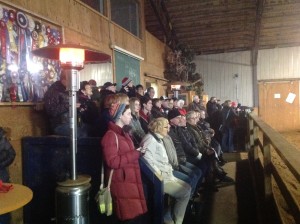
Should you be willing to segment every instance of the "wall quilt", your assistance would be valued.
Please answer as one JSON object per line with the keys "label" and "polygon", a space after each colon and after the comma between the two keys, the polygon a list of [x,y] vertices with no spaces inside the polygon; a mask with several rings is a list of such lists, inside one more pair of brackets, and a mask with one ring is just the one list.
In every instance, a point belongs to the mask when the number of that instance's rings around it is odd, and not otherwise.
{"label": "wall quilt", "polygon": [[0,4],[0,102],[37,102],[42,100],[45,92],[50,85],[57,80],[57,78],[60,73],[60,65],[58,61],[50,60],[36,57],[31,54],[32,50],[50,45],[55,45],[61,43],[62,39],[62,31],[60,27],[19,10],[5,5]]}

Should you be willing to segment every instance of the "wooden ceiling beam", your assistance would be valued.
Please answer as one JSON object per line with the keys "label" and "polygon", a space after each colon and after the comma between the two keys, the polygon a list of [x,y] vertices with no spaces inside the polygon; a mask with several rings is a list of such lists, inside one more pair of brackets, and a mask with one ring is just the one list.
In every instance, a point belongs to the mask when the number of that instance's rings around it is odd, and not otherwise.
{"label": "wooden ceiling beam", "polygon": [[196,54],[199,55],[201,55],[216,54],[223,53],[236,52],[241,51],[245,51],[250,50],[249,47],[238,47],[234,48],[225,48],[227,49],[221,48],[210,49],[202,48],[204,49],[199,49]]}
{"label": "wooden ceiling beam", "polygon": [[211,17],[204,18],[196,17],[191,20],[187,19],[186,21],[185,19],[174,21],[173,24],[175,24],[177,28],[178,27],[182,26],[186,26],[190,24],[195,26],[208,25],[212,25],[218,23],[223,24],[227,23],[246,22],[251,22],[255,23],[255,15],[252,16],[248,15],[240,14],[238,15],[233,16],[229,16],[223,17],[225,16]]}
{"label": "wooden ceiling beam", "polygon": [[225,39],[232,38],[230,39],[244,38],[250,36],[250,37],[254,37],[254,36],[253,32],[249,31],[245,30],[247,31],[241,31],[226,33],[222,33],[220,36],[220,33],[216,34],[205,35],[191,36],[192,35],[184,37],[186,38],[181,37],[180,40],[184,40],[185,42],[192,41],[196,39],[200,41],[204,41],[207,39]]}
{"label": "wooden ceiling beam", "polygon": [[199,42],[192,44],[190,42],[189,46],[191,46],[195,48],[195,49],[200,48],[211,48],[217,46],[220,48],[228,48],[229,46],[232,47],[236,46],[251,47],[251,41],[244,42],[246,41],[242,40],[217,40],[212,40],[208,42]]}
{"label": "wooden ceiling beam", "polygon": [[194,2],[186,2],[186,0],[182,0],[180,3],[176,4],[172,1],[168,2],[166,2],[166,6],[168,9],[169,13],[180,10],[191,11],[195,10],[204,11],[210,10],[211,11],[219,11],[231,9],[240,9],[251,6],[255,5],[255,1],[250,1],[246,2],[244,1],[239,2],[235,1],[233,2],[227,1],[227,4],[222,3],[219,0],[220,4],[215,4],[211,2],[213,1],[209,1],[203,2],[205,1],[198,0]]}
{"label": "wooden ceiling beam", "polygon": [[201,12],[193,10],[193,11],[188,12],[182,11],[174,12],[170,12],[169,14],[172,19],[173,22],[182,22],[186,20],[191,21],[189,20],[202,19],[217,19],[221,17],[225,19],[229,17],[241,16],[242,15],[251,17],[251,16],[255,15],[255,9],[256,8],[253,7],[249,8],[241,9],[226,11],[228,12],[220,11],[221,12],[215,11],[211,12],[209,11],[205,11]]}
{"label": "wooden ceiling beam", "polygon": [[167,40],[167,44],[172,48],[174,48],[178,42],[175,31],[173,29],[169,16],[168,12],[164,4],[164,1],[162,0],[148,0],[150,3],[158,20],[159,20],[160,25],[166,36]]}
{"label": "wooden ceiling beam", "polygon": [[[242,21],[237,21],[233,23],[220,23],[209,25],[193,25],[182,27],[177,27],[176,29],[178,33],[177,35],[178,37],[182,35],[183,34],[188,34],[197,32],[202,33],[211,32],[215,31],[218,32],[218,30],[224,31],[225,30],[231,31],[232,30],[241,30],[239,31],[248,30],[254,32],[255,24],[256,23],[246,23]],[[196,31],[195,28],[195,27],[197,27]]]}

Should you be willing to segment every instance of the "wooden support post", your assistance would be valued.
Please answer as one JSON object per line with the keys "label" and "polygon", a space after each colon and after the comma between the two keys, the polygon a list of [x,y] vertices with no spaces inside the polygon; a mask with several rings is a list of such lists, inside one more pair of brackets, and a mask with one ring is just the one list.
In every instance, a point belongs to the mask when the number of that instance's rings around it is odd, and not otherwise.
{"label": "wooden support post", "polygon": [[264,188],[265,200],[269,200],[272,195],[272,189],[271,174],[272,170],[271,155],[271,146],[269,138],[265,135],[263,137],[263,146],[264,164]]}
{"label": "wooden support post", "polygon": [[259,128],[256,126],[254,126],[253,131],[253,137],[254,147],[254,151],[253,158],[255,162],[258,158],[258,152],[259,148],[257,140],[258,140],[258,136]]}

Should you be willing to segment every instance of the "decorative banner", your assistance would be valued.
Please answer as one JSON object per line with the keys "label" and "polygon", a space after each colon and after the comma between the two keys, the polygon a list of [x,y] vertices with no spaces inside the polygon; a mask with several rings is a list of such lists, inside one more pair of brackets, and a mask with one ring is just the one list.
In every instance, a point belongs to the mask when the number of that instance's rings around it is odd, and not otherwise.
{"label": "decorative banner", "polygon": [[0,4],[0,102],[36,102],[42,100],[45,92],[51,84],[55,82],[60,72],[60,65],[58,61],[50,60],[36,57],[31,54],[31,50],[32,50],[50,45],[55,45],[61,43],[62,39],[61,31],[61,27],[57,26],[25,13],[23,11]]}

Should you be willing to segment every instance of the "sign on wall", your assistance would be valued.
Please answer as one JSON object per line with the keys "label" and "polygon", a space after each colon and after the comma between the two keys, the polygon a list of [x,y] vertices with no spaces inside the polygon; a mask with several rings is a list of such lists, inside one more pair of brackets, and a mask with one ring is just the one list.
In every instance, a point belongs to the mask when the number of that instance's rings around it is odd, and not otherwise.
{"label": "sign on wall", "polygon": [[44,20],[31,15],[15,8],[0,4],[0,102],[36,102],[42,100],[45,92],[50,85],[57,80],[58,75],[60,72],[60,66],[58,61],[50,60],[36,57],[31,54],[32,50],[50,45],[55,45],[61,43],[62,39],[62,28]]}
{"label": "sign on wall", "polygon": [[133,80],[134,85],[136,85],[140,84],[140,61],[130,56],[117,51],[115,51],[115,71],[116,75],[117,89],[119,90],[122,86],[121,87],[121,82],[124,77],[127,77]]}

